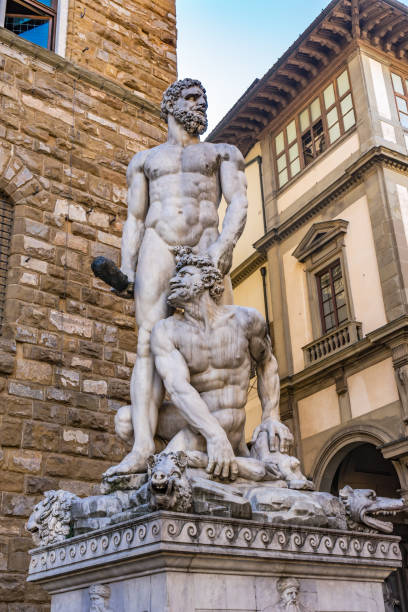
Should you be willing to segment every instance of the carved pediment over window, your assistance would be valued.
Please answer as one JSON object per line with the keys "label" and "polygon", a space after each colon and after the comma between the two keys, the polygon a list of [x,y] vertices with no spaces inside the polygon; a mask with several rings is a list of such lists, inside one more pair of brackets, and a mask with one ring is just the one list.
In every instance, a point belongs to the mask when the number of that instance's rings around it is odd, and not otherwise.
{"label": "carved pediment over window", "polygon": [[313,224],[293,253],[293,256],[297,258],[300,262],[303,262],[313,254],[321,249],[327,244],[335,240],[346,233],[348,225],[348,221],[337,219],[339,220],[324,221]]}

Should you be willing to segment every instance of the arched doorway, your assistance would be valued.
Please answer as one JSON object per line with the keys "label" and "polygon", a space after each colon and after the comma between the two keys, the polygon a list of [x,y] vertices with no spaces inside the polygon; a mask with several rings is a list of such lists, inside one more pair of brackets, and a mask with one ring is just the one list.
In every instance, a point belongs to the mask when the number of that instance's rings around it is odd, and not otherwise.
{"label": "arched doorway", "polygon": [[[340,489],[347,485],[355,488],[374,489],[379,496],[390,497],[399,497],[400,482],[396,471],[391,461],[384,458],[376,444],[360,439],[342,447],[326,461],[325,470],[320,475],[320,490],[326,490],[337,496]],[[386,612],[408,612],[408,525],[401,523],[394,523],[394,534],[401,537],[401,550],[403,558],[403,567],[388,578],[384,588],[384,593],[386,608]]]}

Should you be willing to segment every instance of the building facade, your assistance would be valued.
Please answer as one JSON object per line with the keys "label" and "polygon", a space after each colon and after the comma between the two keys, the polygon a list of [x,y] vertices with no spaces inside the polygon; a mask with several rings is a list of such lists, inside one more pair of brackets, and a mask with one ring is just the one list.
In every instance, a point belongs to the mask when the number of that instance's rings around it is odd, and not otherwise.
{"label": "building facade", "polygon": [[0,396],[0,612],[48,610],[48,598],[41,588],[25,583],[31,539],[23,527],[32,508],[45,490],[63,488],[81,495],[91,495],[104,470],[122,457],[125,450],[114,434],[113,419],[116,408],[128,401],[128,382],[135,357],[136,335],[132,302],[116,297],[91,274],[90,265],[94,256],[105,255],[119,263],[121,229],[126,216],[126,167],[134,153],[164,141],[166,130],[158,115],[162,92],[176,77],[175,0],[133,0],[129,3],[109,0],[0,0],[0,120]]}
{"label": "building facade", "polygon": [[[408,495],[408,178],[408,7],[393,0],[333,0],[261,80],[255,81],[208,137],[213,142],[228,141],[239,145],[246,159],[249,188],[249,225],[237,248],[232,275],[237,303],[256,307],[268,317],[281,379],[281,415],[295,433],[296,449],[306,475],[314,480],[318,489],[336,492],[347,483],[356,487],[373,488],[381,495]],[[391,587],[400,603],[396,610],[408,610],[405,569],[392,579]],[[248,433],[260,419],[260,405],[251,395],[247,406]],[[406,551],[406,526],[402,523],[395,528],[403,536],[402,547]]]}

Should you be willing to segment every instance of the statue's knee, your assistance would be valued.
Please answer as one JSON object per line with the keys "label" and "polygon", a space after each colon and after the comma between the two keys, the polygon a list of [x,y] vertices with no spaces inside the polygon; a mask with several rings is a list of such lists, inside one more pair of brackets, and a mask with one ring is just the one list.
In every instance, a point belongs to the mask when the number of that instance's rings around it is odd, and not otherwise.
{"label": "statue's knee", "polygon": [[138,331],[138,335],[137,352],[138,357],[149,357],[151,354],[150,340],[151,338],[151,329],[146,327],[140,327]]}
{"label": "statue's knee", "polygon": [[122,406],[117,412],[115,416],[115,431],[119,437],[127,442],[131,442],[133,438],[133,427],[131,415],[131,406]]}

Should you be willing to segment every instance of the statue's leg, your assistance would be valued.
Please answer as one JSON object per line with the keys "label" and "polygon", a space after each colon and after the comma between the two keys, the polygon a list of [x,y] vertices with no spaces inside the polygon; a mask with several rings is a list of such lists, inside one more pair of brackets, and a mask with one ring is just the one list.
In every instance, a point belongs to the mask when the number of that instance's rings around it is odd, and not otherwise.
{"label": "statue's leg", "polygon": [[168,283],[174,272],[174,257],[170,249],[152,229],[147,229],[144,236],[139,255],[135,284],[136,321],[138,326],[137,356],[130,383],[131,407],[131,413],[134,436],[134,444],[132,450],[119,465],[114,466],[107,471],[107,475],[126,473],[137,473],[145,471],[147,457],[155,452],[154,436],[156,431],[158,418],[158,411],[164,395],[163,384],[154,367],[154,361],[150,346],[151,333],[155,323],[167,316],[168,308],[166,300],[168,293]]}

